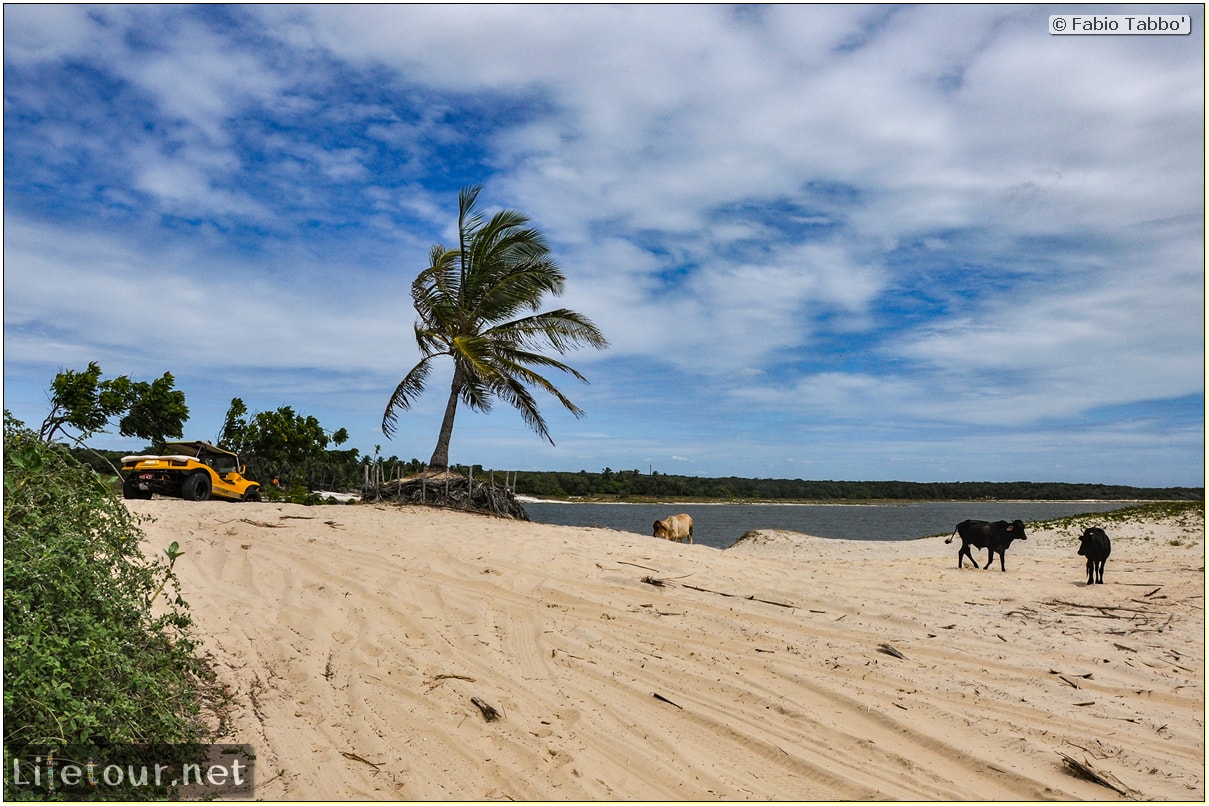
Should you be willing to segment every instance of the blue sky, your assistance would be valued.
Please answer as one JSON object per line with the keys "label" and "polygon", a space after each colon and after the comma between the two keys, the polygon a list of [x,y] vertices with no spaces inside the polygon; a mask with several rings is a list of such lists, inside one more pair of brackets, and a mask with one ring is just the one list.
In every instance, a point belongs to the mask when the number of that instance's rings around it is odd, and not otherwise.
{"label": "blue sky", "polygon": [[[333,429],[347,427],[360,450],[428,459],[448,390],[448,370],[386,440],[379,426],[391,390],[417,360],[409,286],[433,243],[453,243],[458,188],[482,183],[482,206],[523,210],[547,236],[569,282],[554,304],[579,310],[598,324],[613,346],[567,357],[592,382],[558,384],[588,415],[580,421],[540,397],[556,446],[540,440],[503,403],[487,416],[463,410],[455,427],[450,461],[511,469],[638,469],[680,474],[835,479],[1068,481],[1168,486],[1204,484],[1204,331],[1204,22],[1202,6],[1145,7],[1194,16],[1192,36],[1050,36],[1047,6],[116,6],[4,6],[4,405],[34,427],[43,419],[54,373],[98,361],[107,375],[151,380],[170,370],[191,407],[188,438],[215,439],[231,397],[258,411],[288,405]],[[93,439],[100,447],[130,447],[116,432]]]}

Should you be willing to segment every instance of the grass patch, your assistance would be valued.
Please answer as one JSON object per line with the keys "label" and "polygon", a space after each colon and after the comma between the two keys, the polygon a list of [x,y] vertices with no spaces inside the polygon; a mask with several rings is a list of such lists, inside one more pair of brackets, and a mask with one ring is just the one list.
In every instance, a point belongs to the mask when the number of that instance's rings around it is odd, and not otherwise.
{"label": "grass patch", "polygon": [[1193,501],[1170,501],[1150,502],[1107,512],[1076,515],[1045,521],[1039,521],[1029,525],[1033,528],[1040,529],[1044,528],[1063,529],[1075,527],[1082,528],[1083,523],[1089,519],[1095,519],[1096,525],[1129,523],[1139,521],[1172,521],[1179,526],[1192,526],[1205,520],[1205,503],[1202,499]]}

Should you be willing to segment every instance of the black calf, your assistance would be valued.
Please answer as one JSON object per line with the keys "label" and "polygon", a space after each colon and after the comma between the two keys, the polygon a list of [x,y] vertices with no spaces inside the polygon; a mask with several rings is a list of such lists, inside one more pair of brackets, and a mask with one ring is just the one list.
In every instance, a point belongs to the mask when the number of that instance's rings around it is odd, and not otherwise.
{"label": "black calf", "polygon": [[1080,538],[1081,544],[1078,554],[1087,558],[1086,565],[1088,576],[1088,585],[1095,584],[1103,584],[1103,576],[1105,563],[1111,552],[1110,540],[1104,531],[1096,526],[1085,530]]}

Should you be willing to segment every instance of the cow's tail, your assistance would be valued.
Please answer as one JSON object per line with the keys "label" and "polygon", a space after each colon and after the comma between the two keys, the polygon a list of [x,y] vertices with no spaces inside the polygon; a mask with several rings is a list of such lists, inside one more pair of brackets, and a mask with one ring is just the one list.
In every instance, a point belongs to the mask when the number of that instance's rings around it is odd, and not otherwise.
{"label": "cow's tail", "polygon": [[955,529],[953,534],[948,537],[945,541],[946,544],[950,544],[955,536],[957,535],[958,529]]}

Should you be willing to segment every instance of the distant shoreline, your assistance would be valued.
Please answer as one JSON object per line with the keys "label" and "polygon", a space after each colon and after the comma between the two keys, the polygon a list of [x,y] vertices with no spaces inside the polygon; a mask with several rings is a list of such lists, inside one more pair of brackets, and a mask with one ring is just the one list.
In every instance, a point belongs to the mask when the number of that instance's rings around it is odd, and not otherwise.
{"label": "distant shoreline", "polygon": [[1178,499],[1144,499],[1136,498],[1114,499],[1038,499],[1016,498],[992,499],[916,499],[812,500],[808,499],[790,500],[748,499],[724,500],[711,499],[699,500],[690,499],[628,498],[624,500],[612,500],[597,497],[543,498],[517,494],[516,499],[523,504],[571,504],[614,505],[719,506],[742,505],[777,506],[900,506],[930,503],[1051,503],[1125,504],[1170,503]]}

